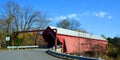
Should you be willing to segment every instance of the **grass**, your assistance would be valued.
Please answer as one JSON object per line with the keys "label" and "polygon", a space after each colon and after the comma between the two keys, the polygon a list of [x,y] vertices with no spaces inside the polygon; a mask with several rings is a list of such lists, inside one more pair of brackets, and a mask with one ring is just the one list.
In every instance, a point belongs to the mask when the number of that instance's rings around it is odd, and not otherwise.
{"label": "grass", "polygon": [[7,48],[0,48],[0,52],[1,51],[9,50]]}
{"label": "grass", "polygon": [[106,60],[120,60],[120,56],[117,56],[117,58],[110,57],[106,55],[102,55],[104,56],[100,56]]}

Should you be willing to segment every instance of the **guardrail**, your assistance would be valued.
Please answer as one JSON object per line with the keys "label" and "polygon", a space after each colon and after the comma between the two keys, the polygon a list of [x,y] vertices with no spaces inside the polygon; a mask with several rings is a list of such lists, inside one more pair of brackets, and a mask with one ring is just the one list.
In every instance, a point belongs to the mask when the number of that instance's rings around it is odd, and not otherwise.
{"label": "guardrail", "polygon": [[13,49],[18,48],[16,49],[25,48],[36,48],[40,46],[7,46],[8,49]]}
{"label": "guardrail", "polygon": [[60,57],[68,59],[72,59],[83,60],[103,60],[105,59],[97,58],[88,57],[78,56],[71,55],[60,53],[56,52],[52,50],[47,50],[47,54],[48,53],[57,57]]}

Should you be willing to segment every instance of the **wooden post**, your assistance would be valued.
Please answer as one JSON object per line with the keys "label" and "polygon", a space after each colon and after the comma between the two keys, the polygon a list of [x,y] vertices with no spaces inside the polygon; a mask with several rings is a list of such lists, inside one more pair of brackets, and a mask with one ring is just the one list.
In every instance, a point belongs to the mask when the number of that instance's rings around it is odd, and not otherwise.
{"label": "wooden post", "polygon": [[15,35],[13,31],[12,38],[12,46],[14,46],[14,42],[15,36],[13,35]]}
{"label": "wooden post", "polygon": [[55,51],[57,48],[57,29],[55,29],[56,31],[55,43]]}

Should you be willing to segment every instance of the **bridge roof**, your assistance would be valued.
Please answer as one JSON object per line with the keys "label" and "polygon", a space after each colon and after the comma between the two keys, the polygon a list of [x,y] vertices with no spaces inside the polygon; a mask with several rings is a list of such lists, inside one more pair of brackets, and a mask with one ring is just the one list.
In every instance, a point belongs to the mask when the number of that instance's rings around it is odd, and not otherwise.
{"label": "bridge roof", "polygon": [[57,33],[60,34],[73,36],[80,37],[82,37],[94,39],[103,40],[108,41],[106,39],[100,36],[97,36],[92,34],[80,32],[71,30],[61,28],[50,26],[48,26],[52,29],[57,29]]}

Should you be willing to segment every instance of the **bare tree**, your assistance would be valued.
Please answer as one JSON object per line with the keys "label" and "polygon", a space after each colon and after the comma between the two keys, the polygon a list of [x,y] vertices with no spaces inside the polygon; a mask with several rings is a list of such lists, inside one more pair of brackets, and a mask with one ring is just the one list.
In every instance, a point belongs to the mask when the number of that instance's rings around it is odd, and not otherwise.
{"label": "bare tree", "polygon": [[85,30],[83,31],[83,29],[81,29],[81,25],[78,20],[77,20],[73,18],[71,19],[66,19],[62,20],[55,25],[58,27],[68,29],[77,31],[81,32],[81,31],[84,32],[85,32]]}
{"label": "bare tree", "polygon": [[80,30],[81,25],[78,20],[77,20],[73,18],[69,20],[70,24],[70,25],[69,29],[72,30]]}
{"label": "bare tree", "polygon": [[[48,20],[47,19],[46,15],[41,13],[40,11],[35,11],[33,10],[29,7],[24,7],[26,8],[20,7],[20,5],[16,3],[15,3],[12,1],[8,1],[5,5],[4,9],[2,10],[1,17],[2,15],[1,19],[6,20],[6,22],[8,21],[8,23],[5,24],[8,24],[8,26],[10,29],[8,30],[13,31],[20,31],[34,29],[39,29],[44,27],[48,25],[50,21]],[[9,18],[9,20],[4,19],[4,18],[11,17],[12,15],[12,19]]]}
{"label": "bare tree", "polygon": [[[47,18],[46,14],[43,13],[39,11],[34,11],[32,8],[28,7],[22,7],[18,4],[10,0],[4,5],[5,6],[1,8],[4,8],[0,10],[0,37],[1,37],[5,38],[6,34],[11,33],[15,31],[24,31],[28,30],[41,29],[47,26],[49,23],[50,22]],[[4,40],[5,42],[5,39],[0,38],[0,40]]]}
{"label": "bare tree", "polygon": [[70,21],[66,19],[62,20],[56,24],[58,28],[59,27],[62,28],[69,29],[70,25]]}

